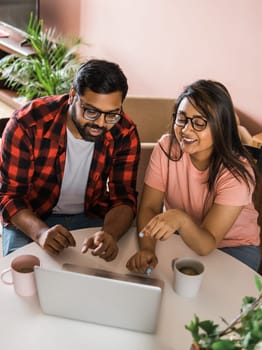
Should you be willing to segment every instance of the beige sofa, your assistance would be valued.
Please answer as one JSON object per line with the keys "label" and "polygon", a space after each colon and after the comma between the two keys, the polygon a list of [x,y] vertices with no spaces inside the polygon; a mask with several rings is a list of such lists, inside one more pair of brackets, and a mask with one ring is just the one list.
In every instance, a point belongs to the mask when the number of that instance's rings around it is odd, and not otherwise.
{"label": "beige sofa", "polygon": [[137,126],[139,132],[140,138],[142,143],[147,142],[156,142],[162,134],[164,134],[168,129],[172,114],[173,107],[174,103],[174,99],[157,98],[141,97],[130,97],[128,96],[124,102],[123,107],[124,111],[133,119]]}
{"label": "beige sofa", "polygon": [[133,119],[137,126],[141,142],[141,156],[139,164],[137,180],[138,202],[139,203],[143,186],[145,172],[154,146],[163,133],[168,131],[170,124],[174,103],[174,99],[141,97],[129,97],[128,95],[123,105],[124,111]]}

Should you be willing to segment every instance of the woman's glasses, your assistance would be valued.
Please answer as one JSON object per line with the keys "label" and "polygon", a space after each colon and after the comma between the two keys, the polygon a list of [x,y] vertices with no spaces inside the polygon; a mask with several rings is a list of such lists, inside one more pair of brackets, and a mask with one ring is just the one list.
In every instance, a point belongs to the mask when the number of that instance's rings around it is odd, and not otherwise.
{"label": "woman's glasses", "polygon": [[206,127],[208,122],[207,121],[207,120],[199,116],[194,116],[191,118],[187,117],[184,115],[177,115],[174,113],[173,112],[173,116],[175,123],[176,126],[184,128],[189,121],[190,121],[193,129],[197,131],[203,131]]}

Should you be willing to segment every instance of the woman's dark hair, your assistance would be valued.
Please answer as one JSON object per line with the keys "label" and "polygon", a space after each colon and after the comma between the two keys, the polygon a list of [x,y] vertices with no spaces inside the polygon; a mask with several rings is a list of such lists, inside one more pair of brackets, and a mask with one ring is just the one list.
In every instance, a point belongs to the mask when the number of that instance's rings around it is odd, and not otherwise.
{"label": "woman's dark hair", "polygon": [[171,139],[168,153],[167,154],[170,160],[177,160],[181,158],[182,152],[174,158],[171,154],[172,144],[178,142],[175,135],[174,126],[176,115],[180,104],[183,99],[187,98],[195,109],[206,118],[210,126],[213,140],[213,152],[211,158],[210,168],[208,182],[209,191],[212,191],[216,178],[221,166],[224,165],[237,179],[242,178],[249,187],[249,182],[254,183],[253,177],[246,168],[240,158],[241,156],[247,159],[256,174],[255,164],[252,158],[241,142],[238,131],[233,104],[229,93],[225,86],[218,82],[210,80],[198,80],[187,87],[177,99],[174,108],[174,118],[170,129]]}
{"label": "woman's dark hair", "polygon": [[118,91],[122,92],[122,101],[125,99],[128,89],[127,79],[120,67],[117,64],[110,62],[104,60],[92,59],[81,65],[74,79],[73,86],[79,95],[84,95],[85,89],[89,89],[96,93],[106,94]]}

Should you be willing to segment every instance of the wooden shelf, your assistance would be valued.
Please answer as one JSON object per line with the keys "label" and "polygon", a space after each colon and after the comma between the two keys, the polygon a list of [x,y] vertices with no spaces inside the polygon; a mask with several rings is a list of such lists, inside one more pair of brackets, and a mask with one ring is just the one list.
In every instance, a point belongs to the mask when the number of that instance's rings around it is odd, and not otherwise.
{"label": "wooden shelf", "polygon": [[10,107],[16,109],[20,107],[21,107],[22,103],[19,102],[18,97],[18,96],[15,91],[10,90],[6,89],[0,89],[0,101],[1,101]]}
{"label": "wooden shelf", "polygon": [[22,31],[3,22],[0,22],[0,31],[4,31],[9,36],[6,36],[0,37],[0,50],[8,54],[19,54],[25,56],[26,56],[30,55],[34,53],[34,50],[29,46],[21,46],[21,42],[25,39],[26,33]]}
{"label": "wooden shelf", "polygon": [[[34,54],[34,50],[29,46],[21,46],[21,42],[25,39],[26,33],[10,25],[0,21],[0,57],[4,57],[5,55],[12,54],[17,54],[23,56],[28,56]],[[10,107],[14,109],[21,107],[22,103],[19,99],[15,91],[10,90],[5,87],[3,81],[0,84],[0,101]]]}

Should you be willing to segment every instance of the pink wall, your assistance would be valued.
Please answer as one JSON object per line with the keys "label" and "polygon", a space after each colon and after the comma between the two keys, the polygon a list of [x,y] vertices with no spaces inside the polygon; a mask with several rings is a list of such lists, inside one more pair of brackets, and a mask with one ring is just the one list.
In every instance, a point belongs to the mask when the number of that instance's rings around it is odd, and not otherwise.
{"label": "pink wall", "polygon": [[81,0],[40,0],[40,17],[44,19],[44,24],[47,28],[49,27],[56,28],[57,32],[60,33],[65,34],[72,37],[79,36],[80,30],[80,4]]}
{"label": "pink wall", "polygon": [[[129,80],[129,95],[160,97],[176,97],[184,86],[200,78],[216,79],[224,83],[230,91],[236,107],[240,113],[240,117],[245,116],[245,123],[253,134],[262,131],[262,110],[260,106],[262,99],[262,0],[221,0],[217,2],[206,0],[131,0],[81,0],[72,2],[79,6],[80,18],[79,34],[89,44],[88,48],[83,48],[82,53],[87,56],[102,58],[118,62],[124,70]],[[69,28],[66,24],[72,14],[72,9],[63,6],[64,26]]]}

